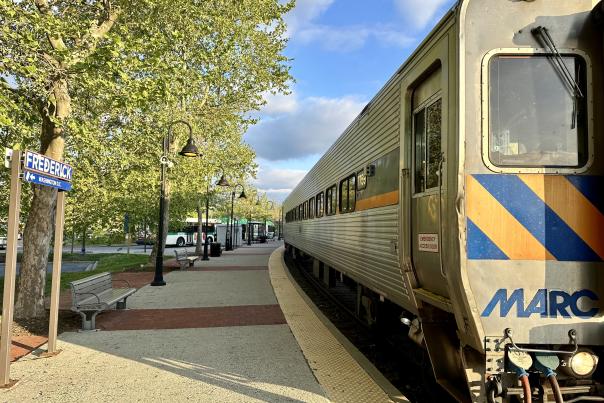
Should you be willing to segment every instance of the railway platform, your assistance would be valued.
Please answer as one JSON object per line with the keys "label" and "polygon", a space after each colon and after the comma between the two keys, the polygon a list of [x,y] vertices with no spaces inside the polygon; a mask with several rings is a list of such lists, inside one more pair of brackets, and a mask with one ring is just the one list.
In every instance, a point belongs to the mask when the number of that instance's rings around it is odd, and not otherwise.
{"label": "railway platform", "polygon": [[11,364],[11,377],[18,380],[15,386],[0,393],[0,401],[44,401],[48,402],[95,401],[320,402],[373,402],[404,401],[403,397],[327,323],[292,281],[283,262],[283,248],[279,242],[242,247],[206,262],[198,261],[189,270],[168,272],[164,277],[167,285],[163,287],[142,286],[128,301],[128,310],[110,311],[97,316],[98,332],[63,332],[59,337],[60,354],[50,358],[39,358],[45,346]]}

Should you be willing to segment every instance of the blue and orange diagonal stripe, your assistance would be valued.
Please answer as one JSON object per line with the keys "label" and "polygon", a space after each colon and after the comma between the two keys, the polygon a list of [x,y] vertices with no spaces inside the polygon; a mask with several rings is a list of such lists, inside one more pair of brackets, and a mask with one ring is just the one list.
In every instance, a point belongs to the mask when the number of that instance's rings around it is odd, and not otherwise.
{"label": "blue and orange diagonal stripe", "polygon": [[469,259],[591,261],[604,261],[604,198],[603,177],[595,176],[586,176],[536,175],[532,174],[516,175],[480,174],[466,176],[467,208],[467,254]]}

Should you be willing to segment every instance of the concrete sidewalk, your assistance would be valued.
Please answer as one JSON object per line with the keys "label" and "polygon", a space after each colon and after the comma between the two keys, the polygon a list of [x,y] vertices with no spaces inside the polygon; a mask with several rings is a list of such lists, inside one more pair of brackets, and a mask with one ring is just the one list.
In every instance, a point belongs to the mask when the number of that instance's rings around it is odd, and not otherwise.
{"label": "concrete sidewalk", "polygon": [[275,242],[242,247],[206,262],[197,261],[193,270],[171,272],[165,275],[166,287],[144,286],[128,300],[128,310],[103,313],[97,317],[97,326],[103,331],[84,333],[62,333],[58,347],[64,351],[56,357],[43,359],[30,355],[12,364],[11,378],[19,380],[16,386],[0,393],[0,401],[14,402],[18,401],[77,402],[84,401],[153,401],[254,402],[258,401],[281,402],[327,402],[324,390],[317,382],[287,324],[271,287],[267,267],[270,254],[280,243]]}

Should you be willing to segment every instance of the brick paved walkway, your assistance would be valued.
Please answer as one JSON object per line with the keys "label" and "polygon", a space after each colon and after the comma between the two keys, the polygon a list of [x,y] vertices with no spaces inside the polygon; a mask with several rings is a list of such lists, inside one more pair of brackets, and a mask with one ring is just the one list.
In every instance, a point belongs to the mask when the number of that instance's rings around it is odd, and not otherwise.
{"label": "brick paved walkway", "polygon": [[25,356],[38,348],[43,345],[47,342],[47,338],[40,336],[15,336],[12,338],[11,355],[11,361],[15,361]]}
{"label": "brick paved walkway", "polygon": [[211,307],[163,309],[136,309],[123,312],[113,311],[102,315],[97,322],[97,327],[103,330],[131,330],[154,329],[177,329],[234,326],[268,325],[285,324],[285,319],[279,305],[243,306]]}
{"label": "brick paved walkway", "polygon": [[325,393],[314,376],[288,326],[274,294],[268,275],[268,260],[271,253],[280,243],[275,242],[268,245],[243,247],[208,261],[197,261],[191,269],[166,271],[164,278],[167,284],[161,288],[148,286],[154,273],[120,273],[120,277],[143,287],[128,299],[127,310],[105,312],[97,316],[97,327],[102,331],[81,333],[65,332],[59,336],[59,348],[64,351],[55,357],[45,359],[23,358],[12,365],[11,378],[22,380],[1,398],[7,401],[26,401],[35,400],[68,402],[93,401],[141,401],[160,402],[171,401],[238,402],[326,402]]}

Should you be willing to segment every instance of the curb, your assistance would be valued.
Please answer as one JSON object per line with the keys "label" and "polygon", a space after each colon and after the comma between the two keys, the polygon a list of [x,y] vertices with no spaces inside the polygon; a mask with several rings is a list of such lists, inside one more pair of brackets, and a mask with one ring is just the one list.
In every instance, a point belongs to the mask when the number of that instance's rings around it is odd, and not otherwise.
{"label": "curb", "polygon": [[[271,254],[268,264],[270,279],[289,326],[312,370],[315,376],[330,398],[335,401],[365,401],[372,402],[385,401],[407,403],[409,402],[402,393],[389,382],[361,352],[357,350],[322,313],[292,278],[283,260],[284,247],[280,247]],[[332,357],[323,356],[327,351]]]}

